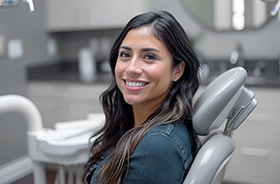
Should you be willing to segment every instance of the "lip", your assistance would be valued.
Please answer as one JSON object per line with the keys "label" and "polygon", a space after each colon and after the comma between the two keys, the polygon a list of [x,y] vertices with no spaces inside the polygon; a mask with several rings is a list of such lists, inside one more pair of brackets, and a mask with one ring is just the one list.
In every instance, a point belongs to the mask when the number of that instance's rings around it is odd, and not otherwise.
{"label": "lip", "polygon": [[150,83],[142,80],[128,79],[123,79],[124,85],[127,88],[125,89],[132,90],[137,90],[145,88],[145,87]]}

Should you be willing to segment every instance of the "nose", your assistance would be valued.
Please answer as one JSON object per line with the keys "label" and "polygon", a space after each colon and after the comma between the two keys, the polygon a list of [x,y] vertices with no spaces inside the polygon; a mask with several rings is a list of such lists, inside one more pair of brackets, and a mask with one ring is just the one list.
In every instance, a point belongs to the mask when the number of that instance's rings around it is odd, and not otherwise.
{"label": "nose", "polygon": [[126,69],[127,74],[129,74],[131,76],[140,75],[142,72],[142,61],[140,59],[134,58],[129,62],[129,63]]}

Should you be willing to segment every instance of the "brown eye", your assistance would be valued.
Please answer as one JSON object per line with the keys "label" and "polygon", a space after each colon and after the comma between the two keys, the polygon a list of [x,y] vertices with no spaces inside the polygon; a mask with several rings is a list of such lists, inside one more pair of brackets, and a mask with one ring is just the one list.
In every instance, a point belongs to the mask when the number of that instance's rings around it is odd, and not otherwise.
{"label": "brown eye", "polygon": [[156,57],[152,54],[146,54],[144,57],[144,59],[149,61],[152,60],[156,60]]}
{"label": "brown eye", "polygon": [[125,51],[121,51],[119,54],[119,57],[122,58],[129,58],[130,56],[130,54],[129,53]]}

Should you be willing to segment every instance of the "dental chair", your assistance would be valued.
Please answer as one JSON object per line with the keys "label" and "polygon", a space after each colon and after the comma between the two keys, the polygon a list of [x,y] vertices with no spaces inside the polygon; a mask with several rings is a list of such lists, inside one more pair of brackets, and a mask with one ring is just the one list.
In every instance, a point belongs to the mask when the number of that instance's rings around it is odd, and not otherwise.
{"label": "dental chair", "polygon": [[[194,105],[193,118],[194,128],[196,132],[200,137],[202,142],[202,146],[198,152],[185,179],[184,184],[221,184],[223,179],[226,166],[230,159],[235,148],[235,143],[231,137],[234,130],[237,129],[252,111],[256,105],[256,101],[253,93],[244,87],[244,85],[247,75],[246,71],[242,67],[237,67],[222,74],[209,84],[203,92],[198,98]],[[6,112],[15,111],[21,113],[27,118],[28,124],[28,130],[27,134],[28,142],[28,153],[33,162],[33,175],[35,184],[46,184],[45,163],[51,163],[59,165],[58,179],[56,183],[65,184],[65,171],[68,171],[68,183],[73,183],[73,178],[77,179],[75,183],[80,183],[81,179],[81,173],[74,171],[87,161],[89,150],[89,146],[88,141],[91,134],[101,128],[104,124],[104,116],[97,114],[93,114],[85,120],[76,122],[66,123],[58,123],[55,130],[49,129],[43,129],[41,116],[37,108],[31,101],[24,97],[16,95],[5,95],[0,97],[0,112]]]}
{"label": "dental chair", "polygon": [[257,102],[254,98],[254,93],[243,86],[246,80],[247,74],[246,70],[240,67],[236,67],[225,72],[219,76],[207,86],[194,104],[193,119],[193,124],[195,132],[200,136],[202,145],[193,162],[183,184],[221,184],[223,180],[226,169],[235,149],[235,143],[232,137],[233,131],[237,129],[248,116],[253,111],[257,104]]}

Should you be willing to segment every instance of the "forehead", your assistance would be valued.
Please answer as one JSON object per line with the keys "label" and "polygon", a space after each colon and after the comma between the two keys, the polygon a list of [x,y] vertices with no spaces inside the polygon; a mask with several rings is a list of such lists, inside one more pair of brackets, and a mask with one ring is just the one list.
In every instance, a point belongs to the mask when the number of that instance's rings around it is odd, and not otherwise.
{"label": "forehead", "polygon": [[157,38],[156,37],[152,30],[152,28],[148,27],[141,27],[139,28],[131,29],[124,38],[121,45],[130,46],[132,46],[137,47],[135,46],[142,47],[153,46],[158,48],[159,49],[166,49],[166,48],[162,41]]}

